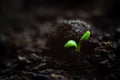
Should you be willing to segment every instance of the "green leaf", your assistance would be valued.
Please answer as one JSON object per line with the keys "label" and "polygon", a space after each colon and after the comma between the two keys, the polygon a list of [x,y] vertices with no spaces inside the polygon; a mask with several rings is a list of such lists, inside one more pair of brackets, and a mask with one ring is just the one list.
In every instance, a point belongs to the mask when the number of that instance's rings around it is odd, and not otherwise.
{"label": "green leaf", "polygon": [[82,41],[83,40],[88,40],[88,39],[90,36],[90,31],[86,31],[83,35],[80,40]]}
{"label": "green leaf", "polygon": [[69,42],[68,40],[64,46],[66,48],[73,47],[77,48],[77,43],[73,40],[69,40]]}

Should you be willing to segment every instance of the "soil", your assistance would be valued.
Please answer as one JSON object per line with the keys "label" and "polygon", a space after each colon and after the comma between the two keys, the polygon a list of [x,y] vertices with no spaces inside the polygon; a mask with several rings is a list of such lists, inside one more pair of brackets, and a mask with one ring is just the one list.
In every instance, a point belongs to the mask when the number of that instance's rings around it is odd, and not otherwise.
{"label": "soil", "polygon": [[[12,1],[6,0],[1,0],[0,3],[0,80],[120,80],[120,21],[120,17],[119,13],[120,1],[118,0],[98,0],[100,1],[92,0],[87,0],[81,1],[74,0],[68,1],[60,0],[56,1],[52,0],[51,1],[47,0],[10,0]],[[81,47],[80,51],[75,51],[74,47],[68,48],[64,48],[64,44],[69,40],[73,38],[78,44],[81,37],[88,29],[92,33],[88,41],[84,41],[81,43]]]}

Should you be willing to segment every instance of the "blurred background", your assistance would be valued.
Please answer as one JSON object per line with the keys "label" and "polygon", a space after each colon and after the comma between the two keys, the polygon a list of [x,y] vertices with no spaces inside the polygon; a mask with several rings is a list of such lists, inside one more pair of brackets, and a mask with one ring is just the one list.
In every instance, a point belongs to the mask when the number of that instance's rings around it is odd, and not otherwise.
{"label": "blurred background", "polygon": [[52,21],[56,20],[60,18],[73,19],[80,19],[85,20],[89,22],[93,22],[91,23],[95,25],[95,26],[99,26],[102,27],[105,21],[106,27],[108,27],[107,23],[108,24],[111,24],[111,22],[116,24],[119,22],[120,16],[120,9],[119,11],[120,4],[120,0],[68,0],[70,1],[64,0],[1,0],[0,3],[0,32],[4,32],[3,28],[4,29],[7,31],[8,28],[12,26],[13,27],[17,27],[16,30],[18,30],[22,27],[24,27],[33,23],[34,24],[46,21]]}

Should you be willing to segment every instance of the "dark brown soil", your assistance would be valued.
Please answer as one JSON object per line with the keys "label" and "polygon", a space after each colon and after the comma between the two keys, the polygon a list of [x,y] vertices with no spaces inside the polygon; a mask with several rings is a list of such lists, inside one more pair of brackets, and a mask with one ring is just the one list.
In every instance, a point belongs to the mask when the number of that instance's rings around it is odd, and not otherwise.
{"label": "dark brown soil", "polygon": [[[80,1],[75,0],[67,1],[63,0],[53,1],[55,0],[48,1],[50,0],[28,0],[30,1],[24,0],[1,0],[0,3],[0,80],[120,80],[120,21],[120,17],[119,13],[120,1],[118,0],[83,0],[85,1],[79,0]],[[91,35],[89,40],[81,43],[81,50],[76,52],[74,48],[64,48],[64,44],[70,39],[75,40],[78,44],[80,38],[86,30],[90,30]]]}

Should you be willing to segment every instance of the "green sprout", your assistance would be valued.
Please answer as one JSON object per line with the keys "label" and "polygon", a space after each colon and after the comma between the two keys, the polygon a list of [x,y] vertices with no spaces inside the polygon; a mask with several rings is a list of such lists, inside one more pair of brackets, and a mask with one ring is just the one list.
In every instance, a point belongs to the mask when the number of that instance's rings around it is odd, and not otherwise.
{"label": "green sprout", "polygon": [[[76,41],[72,40],[68,40],[64,46],[65,48],[74,47],[75,47],[76,50],[79,51],[81,46],[79,42],[77,45]],[[80,43],[82,41],[85,41],[89,39],[90,35],[90,31],[86,31],[82,36],[80,39]]]}

